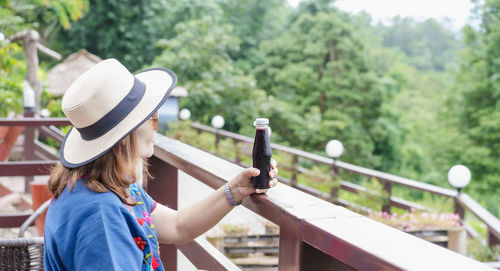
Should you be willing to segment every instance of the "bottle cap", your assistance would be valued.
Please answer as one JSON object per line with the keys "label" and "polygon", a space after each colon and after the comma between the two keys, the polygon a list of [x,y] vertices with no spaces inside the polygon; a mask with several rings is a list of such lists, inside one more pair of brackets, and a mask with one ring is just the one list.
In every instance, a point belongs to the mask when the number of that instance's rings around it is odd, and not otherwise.
{"label": "bottle cap", "polygon": [[260,125],[268,125],[269,123],[269,119],[265,118],[256,118],[256,121],[255,119],[254,124],[255,126]]}

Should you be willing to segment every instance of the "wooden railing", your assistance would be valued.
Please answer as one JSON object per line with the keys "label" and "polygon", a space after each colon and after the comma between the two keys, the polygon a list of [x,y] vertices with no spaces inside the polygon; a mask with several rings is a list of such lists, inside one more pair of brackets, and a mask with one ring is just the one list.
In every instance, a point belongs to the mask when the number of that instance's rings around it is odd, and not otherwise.
{"label": "wooden railing", "polygon": [[[454,270],[489,270],[488,266],[456,253],[395,229],[333,204],[283,184],[269,190],[267,194],[253,195],[243,201],[243,206],[278,225],[280,229],[279,254],[279,270]],[[154,156],[151,160],[151,172],[157,178],[148,184],[148,191],[156,200],[173,208],[177,207],[178,170],[183,171],[203,183],[215,189],[223,185],[244,168],[179,141],[158,135]],[[199,240],[180,246],[163,246],[161,255],[167,263],[166,270],[176,270],[172,259],[176,259],[176,248],[181,250],[189,259],[194,261],[197,268],[211,270],[238,270],[225,265],[221,261],[211,258]]]}
{"label": "wooden railing", "polygon": [[[252,195],[244,200],[241,205],[280,226],[279,255],[279,270],[432,270],[489,270],[489,266],[367,218],[363,216],[283,184],[269,190],[267,194]],[[150,170],[155,179],[148,182],[147,191],[155,200],[177,210],[178,202],[178,170],[183,171],[205,184],[215,189],[227,182],[244,168],[181,142],[159,135],[157,139],[154,156],[150,160]],[[177,248],[198,268],[210,270],[240,270],[204,239],[197,239],[184,245],[161,245],[161,255],[167,270],[177,270]],[[0,176],[31,176],[48,174],[48,170],[57,161],[0,162]],[[49,119],[41,121],[28,119],[26,123],[34,126],[65,125],[68,123]],[[14,220],[10,218],[0,218],[0,227],[18,227],[22,221],[20,216]],[[24,120],[18,120],[14,123],[0,119],[0,125],[24,125]],[[60,132],[49,128],[51,130],[60,136]]]}
{"label": "wooden railing", "polygon": [[[276,144],[272,144],[273,150],[277,150],[292,155],[294,164],[291,167],[292,171],[292,176],[291,180],[284,180],[293,186],[303,191],[329,200],[344,206],[349,206],[349,203],[336,197],[336,191],[332,191],[333,196],[299,184],[296,182],[296,176],[300,169],[297,162],[299,157],[311,160],[316,163],[325,164],[331,166],[333,170],[332,174],[338,174],[338,170],[344,170],[359,175],[378,179],[382,184],[389,197],[386,205],[381,209],[389,213],[392,206],[408,210],[412,209],[425,210],[423,206],[392,196],[392,186],[397,185],[416,190],[424,191],[436,195],[454,199],[454,204],[455,212],[463,219],[465,215],[465,210],[468,210],[487,226],[488,232],[488,244],[492,246],[500,244],[500,221],[468,195],[465,193],[458,193],[452,190],[394,175],[362,167],[326,157],[310,153],[300,150]],[[217,138],[215,142],[219,142],[220,137],[230,138],[236,142],[240,142],[253,143],[253,138],[230,132],[213,128],[208,126],[192,122],[191,127],[198,130],[215,134]],[[365,190],[364,188],[348,182],[342,181],[339,188],[349,192],[358,193]],[[234,161],[241,161],[241,152],[235,149],[235,157]],[[469,226],[468,230],[471,235],[477,235]]]}
{"label": "wooden railing", "polygon": [[[36,130],[38,130],[41,135],[52,138],[61,144],[64,136],[54,125],[60,126],[65,125],[70,125],[70,122],[64,118],[53,118],[47,119],[39,118],[35,118],[33,112],[28,112],[24,115],[29,117],[18,119],[0,119],[0,126],[22,126],[26,128],[24,131],[24,144],[23,155],[25,161],[5,162],[0,162],[0,177],[25,176],[25,192],[29,192],[30,183],[34,176],[41,176],[50,174],[50,169],[57,161],[58,157],[48,150],[46,146],[35,138]],[[0,228],[7,228],[20,227],[22,223],[32,214],[27,212],[19,212],[21,213],[0,214]]]}

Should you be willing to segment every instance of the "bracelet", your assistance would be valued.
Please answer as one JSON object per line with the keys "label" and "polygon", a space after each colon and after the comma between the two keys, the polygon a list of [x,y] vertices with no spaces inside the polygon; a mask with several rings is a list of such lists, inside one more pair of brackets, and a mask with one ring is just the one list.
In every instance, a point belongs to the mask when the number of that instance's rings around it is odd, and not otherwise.
{"label": "bracelet", "polygon": [[224,186],[224,192],[226,199],[231,206],[237,206],[241,204],[241,200],[240,202],[235,202],[230,190],[229,183],[227,182]]}

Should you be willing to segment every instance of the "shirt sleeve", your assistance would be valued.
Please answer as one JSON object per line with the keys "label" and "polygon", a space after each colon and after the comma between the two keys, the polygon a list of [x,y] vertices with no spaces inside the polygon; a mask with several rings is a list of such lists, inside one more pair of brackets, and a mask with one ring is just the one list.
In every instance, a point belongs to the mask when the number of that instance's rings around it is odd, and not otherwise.
{"label": "shirt sleeve", "polygon": [[141,194],[142,199],[144,200],[147,207],[150,213],[152,213],[156,207],[157,206],[157,202],[152,199],[145,191],[140,185],[136,185],[138,189]]}
{"label": "shirt sleeve", "polygon": [[139,238],[139,232],[135,226],[137,224],[132,216],[126,213],[126,209],[115,205],[101,205],[86,218],[83,218],[87,220],[86,227],[78,232],[75,237],[75,266],[80,270],[141,270],[143,259],[143,252],[134,239],[134,237]]}

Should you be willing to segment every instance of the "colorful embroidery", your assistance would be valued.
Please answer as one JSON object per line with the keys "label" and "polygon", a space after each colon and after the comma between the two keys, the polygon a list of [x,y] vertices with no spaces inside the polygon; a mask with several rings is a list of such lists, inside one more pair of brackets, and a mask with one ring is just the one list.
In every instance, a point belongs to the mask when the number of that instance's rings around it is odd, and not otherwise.
{"label": "colorful embroidery", "polygon": [[148,222],[149,225],[151,225],[152,221],[151,223],[151,218],[147,212],[143,211],[144,219],[147,223]]}
{"label": "colorful embroidery", "polygon": [[141,237],[135,237],[133,238],[136,244],[140,249],[141,247],[141,250],[144,250],[144,245],[146,245],[146,243],[147,242],[143,241]]}
{"label": "colorful embroidery", "polygon": [[159,264],[153,254],[152,261],[152,266],[153,270],[154,270],[159,267]]}
{"label": "colorful embroidery", "polygon": [[132,195],[138,194],[140,193],[137,188],[133,185],[131,185],[129,186],[129,190],[130,190]]}
{"label": "colorful embroidery", "polygon": [[[137,184],[131,184],[130,187],[131,195],[135,198],[136,205],[133,209],[137,212],[143,211],[142,212],[143,217],[136,217],[137,221],[145,232],[148,239],[153,243],[149,244],[153,250],[156,244],[157,256],[160,253],[159,248],[159,243],[154,231],[154,224],[152,223],[152,219],[149,211],[148,213],[147,207],[139,189],[138,190]],[[159,258],[155,258],[152,252],[144,256],[143,261],[147,265],[147,269],[152,271],[156,269],[160,266]],[[136,237],[134,239],[140,248],[139,244],[143,244],[141,249],[143,249],[144,245],[148,245],[146,241],[141,238],[137,240],[143,243],[137,243]],[[147,222],[148,227],[142,227],[144,224],[144,222]],[[132,210],[130,210],[134,217],[136,213]],[[152,258],[148,264],[148,258]],[[139,207],[142,205],[143,207]]]}

